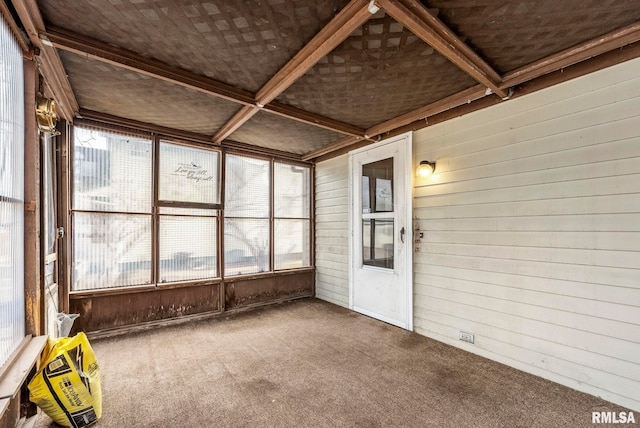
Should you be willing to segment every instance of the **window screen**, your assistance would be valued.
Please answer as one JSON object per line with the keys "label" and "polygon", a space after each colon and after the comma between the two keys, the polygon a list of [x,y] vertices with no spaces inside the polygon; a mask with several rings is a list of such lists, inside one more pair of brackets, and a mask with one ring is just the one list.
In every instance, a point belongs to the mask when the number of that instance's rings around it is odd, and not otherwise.
{"label": "window screen", "polygon": [[218,276],[218,261],[217,252],[218,238],[217,233],[218,221],[216,208],[220,208],[220,152],[214,150],[198,148],[161,140],[159,152],[159,227],[159,248],[158,283],[211,279]]}
{"label": "window screen", "polygon": [[175,144],[163,140],[160,144],[159,191],[159,200],[181,202],[217,205],[220,203],[220,179],[219,174],[220,152]]}
{"label": "window screen", "polygon": [[23,183],[24,173],[24,86],[22,53],[6,22],[0,16],[0,204],[0,367],[6,362],[25,336],[24,291],[24,187]]}
{"label": "window screen", "polygon": [[285,163],[275,162],[274,169],[274,269],[278,270],[310,266],[310,253],[311,249],[310,236],[310,192],[311,188],[309,168]]}
{"label": "window screen", "polygon": [[152,140],[90,128],[75,127],[72,150],[73,155],[72,232],[73,259],[72,290],[76,291],[150,284],[152,280],[152,209],[153,205]]}
{"label": "window screen", "polygon": [[230,276],[270,271],[270,161],[235,155],[227,155],[225,173],[225,204],[224,241],[225,275]]}

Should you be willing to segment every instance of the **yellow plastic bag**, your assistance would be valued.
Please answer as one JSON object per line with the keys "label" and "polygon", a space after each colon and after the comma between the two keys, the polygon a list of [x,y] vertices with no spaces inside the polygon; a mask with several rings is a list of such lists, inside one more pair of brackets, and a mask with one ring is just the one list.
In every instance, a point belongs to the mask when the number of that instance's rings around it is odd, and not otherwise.
{"label": "yellow plastic bag", "polygon": [[30,399],[58,424],[67,427],[80,428],[88,426],[94,423],[101,417],[102,409],[101,389],[99,367],[96,361],[95,355],[84,333],[79,333],[72,338],[66,337],[55,339],[49,339],[43,353],[41,369],[29,383]]}

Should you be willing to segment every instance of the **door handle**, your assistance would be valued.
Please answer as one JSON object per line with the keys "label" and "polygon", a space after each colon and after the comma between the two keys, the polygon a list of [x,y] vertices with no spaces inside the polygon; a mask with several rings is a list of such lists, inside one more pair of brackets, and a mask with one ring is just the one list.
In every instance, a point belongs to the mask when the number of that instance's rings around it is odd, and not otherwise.
{"label": "door handle", "polygon": [[405,229],[403,226],[400,231],[400,239],[403,244],[405,241]]}

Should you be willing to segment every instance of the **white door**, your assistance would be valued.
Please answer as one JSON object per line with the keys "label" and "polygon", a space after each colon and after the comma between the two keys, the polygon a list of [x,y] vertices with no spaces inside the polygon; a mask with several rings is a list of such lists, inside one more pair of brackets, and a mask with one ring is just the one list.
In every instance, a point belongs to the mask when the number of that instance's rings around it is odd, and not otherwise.
{"label": "white door", "polygon": [[350,309],[412,331],[412,290],[411,265],[412,261],[411,188],[411,132],[350,153],[351,209],[350,236],[351,240]]}

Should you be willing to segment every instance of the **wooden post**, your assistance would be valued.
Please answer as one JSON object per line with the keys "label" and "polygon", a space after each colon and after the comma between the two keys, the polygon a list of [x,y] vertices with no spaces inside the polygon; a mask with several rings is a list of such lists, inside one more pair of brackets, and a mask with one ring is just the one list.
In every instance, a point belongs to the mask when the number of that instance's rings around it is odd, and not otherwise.
{"label": "wooden post", "polygon": [[38,81],[38,72],[35,60],[24,59],[25,107],[24,174],[24,270],[25,304],[25,333],[37,336],[43,334],[44,329],[43,296],[41,276],[40,225],[40,152],[39,137],[35,115],[35,106]]}

